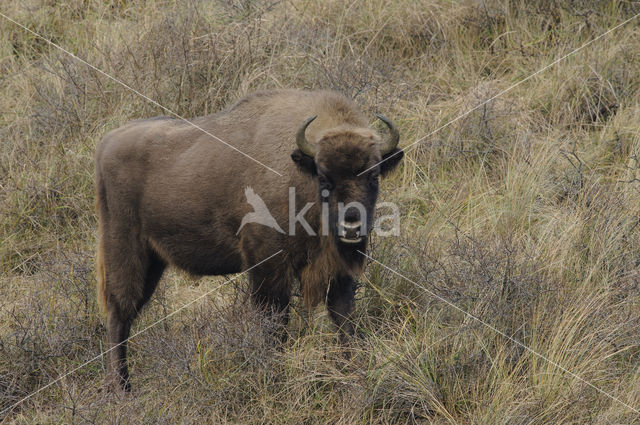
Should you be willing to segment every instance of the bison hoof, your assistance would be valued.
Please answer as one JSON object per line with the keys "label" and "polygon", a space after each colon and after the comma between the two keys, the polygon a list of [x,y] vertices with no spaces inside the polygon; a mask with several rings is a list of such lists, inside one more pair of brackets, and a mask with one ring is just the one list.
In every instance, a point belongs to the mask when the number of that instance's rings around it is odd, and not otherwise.
{"label": "bison hoof", "polygon": [[118,393],[125,394],[129,394],[132,389],[131,385],[128,379],[125,379],[119,376],[115,376],[111,375],[106,377],[100,390],[107,393],[118,394]]}

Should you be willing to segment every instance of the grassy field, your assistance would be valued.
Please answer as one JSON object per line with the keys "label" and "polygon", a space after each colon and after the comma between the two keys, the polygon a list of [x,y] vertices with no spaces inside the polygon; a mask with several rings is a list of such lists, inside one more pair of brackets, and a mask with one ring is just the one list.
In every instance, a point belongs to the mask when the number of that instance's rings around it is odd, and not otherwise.
{"label": "grassy field", "polygon": [[[383,112],[399,125],[403,147],[429,135],[408,151],[402,167],[382,185],[381,200],[398,202],[402,211],[402,236],[372,240],[371,256],[407,278],[371,261],[358,289],[357,324],[365,337],[353,343],[354,356],[346,361],[324,310],[319,308],[305,333],[296,305],[288,342],[278,350],[264,339],[262,318],[247,303],[246,280],[242,277],[130,341],[133,393],[126,397],[101,391],[104,363],[97,359],[0,416],[0,423],[33,423],[444,424],[640,424],[640,17],[508,91],[504,90],[639,12],[639,1],[488,0],[484,1],[412,0],[218,0],[214,1],[74,0],[0,1],[0,11],[186,118],[215,112],[252,90],[285,87],[334,89],[354,98],[368,113]],[[0,16],[0,411],[105,350],[104,322],[96,304],[94,262],[96,227],[93,187],[93,157],[96,144],[105,133],[131,119],[161,115],[167,112]],[[224,277],[196,279],[172,270],[134,327],[134,333],[225,281]],[[496,94],[496,98],[436,132],[440,127]]]}

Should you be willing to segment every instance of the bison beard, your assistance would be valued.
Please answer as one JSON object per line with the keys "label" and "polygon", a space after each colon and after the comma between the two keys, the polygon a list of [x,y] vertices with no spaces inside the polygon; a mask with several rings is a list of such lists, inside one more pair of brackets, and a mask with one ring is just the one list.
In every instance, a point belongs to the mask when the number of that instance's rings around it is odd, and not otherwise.
{"label": "bison beard", "polygon": [[[220,144],[206,134],[182,121],[163,117],[131,122],[107,134],[96,149],[96,195],[99,220],[99,241],[97,261],[99,298],[107,317],[107,333],[110,346],[108,376],[126,390],[130,389],[126,358],[127,340],[132,322],[152,295],[167,265],[172,265],[197,275],[220,275],[242,272],[282,249],[282,254],[250,270],[252,298],[257,305],[287,321],[291,290],[299,282],[305,305],[310,308],[324,301],[343,338],[354,333],[350,317],[353,309],[355,282],[363,267],[364,258],[358,251],[365,251],[378,191],[378,174],[383,176],[397,165],[403,154],[397,149],[398,131],[387,118],[378,116],[390,129],[384,140],[368,127],[368,120],[353,102],[334,92],[282,90],[261,92],[247,96],[223,112],[191,120],[198,126],[284,174],[279,176]],[[241,219],[252,210],[242,195],[248,186],[260,196],[280,226],[289,220],[289,188],[295,188],[296,205],[314,204],[304,216],[317,235],[310,235],[297,225],[293,235],[282,233],[272,227],[249,222],[241,228]],[[366,216],[353,212],[339,218],[338,204],[360,203]],[[321,203],[326,204],[329,217],[328,223],[322,223]],[[330,230],[328,236],[320,231],[323,225]]]}

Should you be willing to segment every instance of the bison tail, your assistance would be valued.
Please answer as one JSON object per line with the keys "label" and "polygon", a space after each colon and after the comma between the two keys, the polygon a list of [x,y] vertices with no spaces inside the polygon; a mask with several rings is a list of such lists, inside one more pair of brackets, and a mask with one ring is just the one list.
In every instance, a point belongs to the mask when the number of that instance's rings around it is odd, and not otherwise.
{"label": "bison tail", "polygon": [[107,311],[106,300],[106,273],[105,264],[104,233],[104,218],[105,220],[103,209],[106,207],[105,202],[104,190],[101,186],[98,177],[96,187],[96,207],[98,215],[98,242],[96,259],[97,299],[100,310],[103,315],[106,315]]}
{"label": "bison tail", "polygon": [[96,260],[97,286],[97,297],[99,306],[102,313],[106,315],[107,310],[106,307],[106,274],[104,260],[104,254],[103,239],[102,235],[99,235],[99,239]]}

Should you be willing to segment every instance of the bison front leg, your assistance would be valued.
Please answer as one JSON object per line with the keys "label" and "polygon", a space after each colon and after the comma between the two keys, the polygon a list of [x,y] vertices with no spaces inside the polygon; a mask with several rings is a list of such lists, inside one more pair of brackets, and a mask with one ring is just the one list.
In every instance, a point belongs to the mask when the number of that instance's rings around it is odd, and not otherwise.
{"label": "bison front leg", "polygon": [[330,316],[337,327],[340,334],[340,338],[342,342],[346,342],[354,333],[354,328],[352,320],[352,313],[354,308],[355,282],[350,276],[343,276],[333,280],[330,285],[327,298],[327,306]]}
{"label": "bison front leg", "polygon": [[283,341],[287,338],[286,329],[289,319],[290,295],[291,287],[288,272],[268,267],[262,267],[253,271],[250,278],[252,286],[252,291],[251,295],[254,303],[259,309],[263,310],[270,320],[276,323],[276,329],[270,329],[270,333],[274,336]]}

